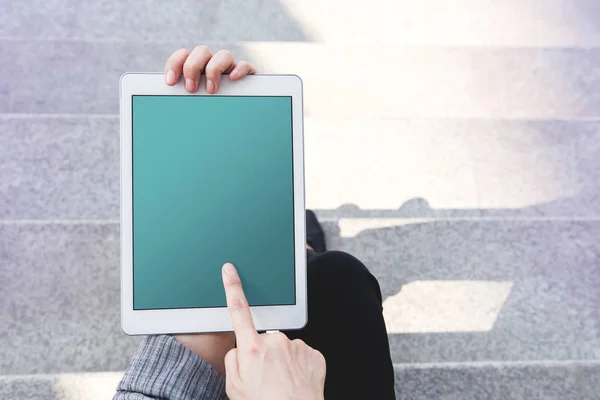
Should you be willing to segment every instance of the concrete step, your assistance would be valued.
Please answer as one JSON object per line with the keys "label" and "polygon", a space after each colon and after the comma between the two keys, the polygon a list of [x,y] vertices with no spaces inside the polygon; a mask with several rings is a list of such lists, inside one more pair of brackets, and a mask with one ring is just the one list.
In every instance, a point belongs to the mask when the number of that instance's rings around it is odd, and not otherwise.
{"label": "concrete step", "polygon": [[357,44],[362,43],[498,46],[590,46],[600,44],[599,7],[595,0],[510,0],[506,1],[456,0],[449,2],[441,0],[406,0],[402,1],[378,0],[367,2],[356,0],[337,1],[297,0],[270,1],[254,0],[224,2],[183,0],[174,5],[156,0],[142,3],[125,3],[112,0],[85,6],[77,1],[54,1],[32,0],[26,4],[6,3],[0,14],[0,36],[10,37],[132,41],[164,41],[165,37],[183,42],[193,38],[200,40],[292,41],[313,41]]}
{"label": "concrete step", "polygon": [[407,365],[396,365],[396,394],[398,400],[428,400],[433,399],[456,400],[479,400],[483,399],[498,400],[510,399],[515,400],[600,400],[599,384],[600,378],[600,363],[592,362],[489,363],[474,363]]}
{"label": "concrete step", "polygon": [[355,255],[364,262],[379,280],[384,300],[384,309],[393,359],[397,362],[424,362],[600,359],[600,300],[597,289],[600,284],[600,221],[539,220],[423,219],[357,219],[347,218],[324,223],[329,246]]}
{"label": "concrete step", "polygon": [[[238,58],[253,61],[261,72],[298,73],[304,80],[306,114],[325,118],[346,117],[399,118],[403,117],[520,118],[550,118],[599,116],[600,103],[600,72],[596,66],[600,61],[600,48],[419,47],[410,46],[285,43],[242,43],[235,45],[224,43],[208,43],[215,49],[230,48]],[[136,43],[6,39],[0,41],[0,65],[5,73],[0,80],[0,112],[27,113],[73,113],[114,114],[118,112],[118,78],[125,71],[162,71],[167,57],[176,49],[193,43]]]}
{"label": "concrete step", "polygon": [[[322,210],[322,217],[381,218],[512,218],[519,217],[596,218],[600,216],[600,202],[596,201],[600,193],[600,119],[534,120],[422,119],[377,120],[373,119],[326,119],[308,116],[305,121],[305,144],[307,203],[309,207]],[[87,219],[119,219],[119,124],[117,116],[0,114],[0,211],[0,220]]]}
{"label": "concrete step", "polygon": [[114,396],[118,383],[123,376],[123,372],[97,372],[92,373],[50,374],[18,375],[10,375],[0,376],[0,392],[3,396],[3,400],[109,400]]}
{"label": "concrete step", "polygon": [[0,224],[0,298],[4,299],[0,305],[0,335],[3,339],[0,352],[0,374],[18,374],[125,370],[139,341],[138,337],[130,337],[123,334],[120,327],[120,281],[118,224],[91,223],[74,224]]}
{"label": "concrete step", "polygon": [[[600,282],[600,221],[435,221],[416,223],[404,219],[396,226],[357,230],[352,220],[325,223],[330,248],[348,251],[363,261],[378,278],[385,301],[384,306],[394,362],[404,362],[579,360],[600,359],[600,305],[597,293]],[[2,222],[0,226],[0,320],[0,374],[24,374],[117,371],[125,369],[138,341],[121,333],[119,325],[119,232],[117,223],[42,223]]]}
{"label": "concrete step", "polygon": [[[600,399],[597,383],[600,379],[600,363],[594,361],[588,362],[578,362],[498,363],[415,364],[395,364],[396,392],[398,400],[442,399],[455,400],[505,399],[522,400],[542,399],[547,400],[591,400]],[[5,400],[102,400],[111,398],[119,381],[122,377],[122,372],[105,373],[30,375],[16,375],[0,376],[0,392]]]}
{"label": "concrete step", "polygon": [[585,46],[598,45],[600,36],[597,23],[600,16],[599,4],[591,0],[550,0],[506,1],[454,0],[450,2],[442,0],[376,0],[371,3],[357,0],[345,1],[342,6],[339,1],[311,1],[289,0],[285,3],[302,28],[317,40],[338,43],[373,43],[425,45],[513,46]]}

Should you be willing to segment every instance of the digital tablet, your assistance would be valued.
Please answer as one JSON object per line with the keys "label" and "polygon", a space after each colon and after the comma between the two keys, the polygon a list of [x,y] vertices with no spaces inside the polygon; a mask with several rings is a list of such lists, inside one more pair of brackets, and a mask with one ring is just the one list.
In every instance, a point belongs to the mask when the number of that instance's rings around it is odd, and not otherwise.
{"label": "digital tablet", "polygon": [[121,260],[122,328],[127,335],[231,331],[232,327],[227,308],[221,273],[223,263],[230,262],[236,266],[258,330],[300,329],[307,322],[302,83],[299,77],[291,75],[253,75],[234,82],[224,77],[216,94],[209,94],[202,89],[192,95],[186,91],[181,81],[172,87],[165,84],[163,74],[145,73],[126,73],[120,79],[121,192]]}

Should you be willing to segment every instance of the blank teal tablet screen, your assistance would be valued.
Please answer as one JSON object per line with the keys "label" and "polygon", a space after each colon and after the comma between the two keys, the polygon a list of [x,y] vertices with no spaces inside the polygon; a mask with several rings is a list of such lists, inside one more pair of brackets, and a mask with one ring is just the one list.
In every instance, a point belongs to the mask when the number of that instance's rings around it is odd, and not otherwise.
{"label": "blank teal tablet screen", "polygon": [[222,264],[230,261],[238,268],[249,305],[295,305],[294,229],[293,208],[292,97],[250,96],[136,96],[132,96],[133,189],[133,260],[134,310],[215,307],[226,305],[221,275]]}

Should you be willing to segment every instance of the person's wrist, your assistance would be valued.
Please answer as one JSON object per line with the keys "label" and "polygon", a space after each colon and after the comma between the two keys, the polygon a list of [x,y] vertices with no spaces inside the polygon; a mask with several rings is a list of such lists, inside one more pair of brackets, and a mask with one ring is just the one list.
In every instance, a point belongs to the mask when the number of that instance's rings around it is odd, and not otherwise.
{"label": "person's wrist", "polygon": [[220,332],[222,333],[188,334],[174,335],[174,338],[181,344],[200,357],[206,362],[214,367],[221,376],[225,378],[225,370],[224,359],[227,352],[235,347],[235,335],[231,332]]}

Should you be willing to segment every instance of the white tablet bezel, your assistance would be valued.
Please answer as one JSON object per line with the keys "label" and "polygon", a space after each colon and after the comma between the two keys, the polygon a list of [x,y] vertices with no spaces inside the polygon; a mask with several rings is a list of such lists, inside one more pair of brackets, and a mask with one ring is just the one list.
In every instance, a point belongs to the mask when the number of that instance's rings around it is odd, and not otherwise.
{"label": "white tablet bezel", "polygon": [[[121,318],[123,331],[128,335],[232,331],[232,326],[228,311],[225,307],[216,308],[133,310],[133,262],[132,239],[132,95],[162,95],[211,96],[203,88],[203,82],[196,93],[191,94],[186,91],[181,80],[174,86],[165,85],[163,73],[125,73],[120,80],[121,186]],[[296,304],[287,306],[264,306],[250,307],[257,330],[301,329],[307,322],[305,222],[302,80],[296,75],[252,75],[233,83],[225,76],[221,81],[217,95],[244,96],[260,95],[275,96],[292,96],[294,218],[295,278]]]}

